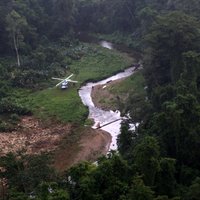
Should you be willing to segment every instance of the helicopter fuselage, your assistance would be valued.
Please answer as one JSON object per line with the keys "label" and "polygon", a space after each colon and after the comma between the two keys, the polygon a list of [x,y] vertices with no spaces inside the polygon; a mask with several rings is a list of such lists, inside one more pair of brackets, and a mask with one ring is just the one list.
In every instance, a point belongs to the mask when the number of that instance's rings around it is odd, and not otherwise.
{"label": "helicopter fuselage", "polygon": [[65,81],[63,82],[62,82],[60,87],[62,88],[60,89],[67,89],[68,87],[68,83],[69,82]]}

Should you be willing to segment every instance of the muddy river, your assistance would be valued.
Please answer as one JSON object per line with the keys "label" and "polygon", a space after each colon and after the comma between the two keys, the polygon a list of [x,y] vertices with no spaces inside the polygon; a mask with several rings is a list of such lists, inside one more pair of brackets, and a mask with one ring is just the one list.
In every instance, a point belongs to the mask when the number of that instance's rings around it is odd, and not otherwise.
{"label": "muddy river", "polygon": [[[119,136],[122,119],[121,114],[119,111],[115,111],[109,110],[111,111],[106,111],[96,107],[95,106],[92,100],[91,95],[92,88],[97,85],[103,85],[107,83],[108,82],[116,80],[130,76],[134,73],[134,67],[130,67],[123,72],[121,72],[115,75],[101,81],[94,83],[88,83],[84,86],[80,88],[79,92],[79,96],[81,97],[83,104],[87,106],[89,109],[89,116],[87,116],[95,122],[93,128],[101,127],[100,129],[104,130],[108,132],[109,132],[112,137],[112,141],[109,147],[108,146],[109,151],[112,150],[117,150],[117,136]],[[114,47],[111,43],[105,41],[101,41],[103,42],[100,42],[100,45],[106,48],[111,49]]]}

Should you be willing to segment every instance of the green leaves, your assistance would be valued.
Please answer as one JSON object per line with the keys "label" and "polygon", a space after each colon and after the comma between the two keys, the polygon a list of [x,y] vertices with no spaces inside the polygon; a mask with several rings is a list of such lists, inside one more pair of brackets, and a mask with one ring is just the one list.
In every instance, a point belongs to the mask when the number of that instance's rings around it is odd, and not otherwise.
{"label": "green leaves", "polygon": [[29,156],[25,155],[21,152],[16,155],[10,153],[0,158],[0,166],[6,170],[0,172],[0,174],[1,178],[5,178],[8,182],[9,187],[11,188],[15,188],[20,192],[24,192],[28,195],[28,192],[32,192],[42,181],[48,181],[52,180],[52,177],[55,177],[54,170],[50,166],[50,160],[48,156],[44,155],[35,155]]}
{"label": "green leaves", "polygon": [[12,33],[19,34],[21,33],[21,30],[25,28],[28,24],[25,18],[26,17],[21,16],[19,13],[14,10],[13,10],[7,15],[6,19],[7,23],[8,27],[7,25],[7,30]]}
{"label": "green leaves", "polygon": [[193,182],[191,186],[189,187],[189,191],[187,192],[186,197],[185,199],[188,200],[198,200],[200,195],[200,179],[198,176]]}
{"label": "green leaves", "polygon": [[144,181],[146,185],[152,186],[154,183],[156,174],[159,170],[160,166],[159,165],[159,155],[160,157],[159,147],[158,143],[155,138],[148,136],[138,143],[134,149],[133,155],[134,157],[134,162],[140,172],[140,173],[144,175]]}
{"label": "green leaves", "polygon": [[26,21],[25,17],[22,16],[14,10],[13,10],[7,15],[6,19],[7,27],[7,31],[9,32],[10,38],[13,42],[14,47],[16,54],[17,60],[17,64],[19,68],[20,66],[20,59],[19,52],[20,46],[22,43],[24,39],[23,31],[28,25],[27,21]]}
{"label": "green leaves", "polygon": [[158,193],[158,194],[163,195],[168,194],[169,197],[171,197],[175,195],[176,193],[176,187],[177,185],[175,177],[175,173],[176,171],[175,166],[176,162],[175,159],[167,158],[161,158],[160,163],[160,169],[157,175],[156,185],[156,189]]}
{"label": "green leaves", "polygon": [[183,53],[190,51],[198,51],[200,42],[200,26],[197,19],[187,15],[180,12],[169,12],[171,13],[158,17],[150,32],[146,37],[147,42],[149,50],[145,59],[145,69],[146,79],[148,82],[149,89],[151,90],[159,85],[163,86],[171,82],[175,82],[179,79],[181,74],[184,71],[183,62],[184,64]]}
{"label": "green leaves", "polygon": [[142,179],[140,178],[142,177],[137,176],[135,177],[134,178],[133,183],[129,192],[129,195],[128,196],[130,200],[134,199],[135,200],[153,200],[153,196],[154,192],[152,191],[150,187],[146,186],[145,185]]}

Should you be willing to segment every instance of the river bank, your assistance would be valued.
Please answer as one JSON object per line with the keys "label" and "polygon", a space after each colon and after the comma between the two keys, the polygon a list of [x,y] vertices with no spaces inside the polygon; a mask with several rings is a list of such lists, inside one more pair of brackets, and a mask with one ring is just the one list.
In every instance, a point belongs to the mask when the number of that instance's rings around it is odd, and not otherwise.
{"label": "river bank", "polygon": [[[125,81],[125,88],[120,91],[116,91],[116,95],[107,89],[111,86],[119,85],[125,78],[129,77],[135,73],[140,65],[134,62],[133,66],[123,71],[101,81],[93,83],[88,83],[84,86],[80,88],[79,92],[79,96],[81,97],[83,104],[87,106],[89,110],[89,114],[88,118],[94,121],[93,129],[94,127],[109,132],[112,138],[112,141],[110,145],[109,150],[117,150],[117,138],[120,133],[121,124],[123,117],[120,111],[124,111],[120,106],[120,98],[123,99],[123,104],[125,104],[129,96],[138,86],[133,87],[133,90],[129,91],[130,87],[132,87],[131,83],[138,83],[136,78],[131,78],[131,81],[127,83]],[[99,41],[100,45],[112,51],[114,46],[112,43],[104,41]],[[144,91],[143,80],[143,76],[138,73],[140,78],[139,84],[141,86],[139,90]],[[115,106],[111,105],[113,103],[112,99],[115,99]],[[109,103],[104,104],[100,101],[109,102]]]}
{"label": "river bank", "polygon": [[[142,70],[140,69],[141,70],[137,70],[134,74],[127,78],[120,79],[115,81],[112,81],[103,85],[98,85],[94,87],[93,87],[91,95],[95,106],[100,108],[104,110],[120,110],[121,113],[126,113],[127,107],[129,103],[130,99],[130,96],[132,96],[132,100],[134,99],[133,97],[136,96],[141,98],[139,99],[145,99],[146,95],[144,78],[142,74]],[[132,106],[133,107],[135,106],[135,102]],[[138,105],[138,103],[135,108],[136,110]]]}
{"label": "river bank", "polygon": [[[121,72],[115,75],[101,81],[94,83],[89,83],[79,89],[79,96],[81,97],[83,104],[87,106],[89,110],[89,115],[88,117],[93,120],[98,127],[93,127],[96,128],[102,127],[101,129],[110,133],[112,137],[112,142],[111,142],[109,150],[117,150],[117,136],[119,136],[122,119],[120,111],[106,111],[99,108],[95,106],[91,96],[92,90],[95,86],[99,85],[103,85],[110,82],[131,76],[134,72],[135,67],[132,67],[127,69],[123,72]],[[106,126],[104,125],[109,124]]]}

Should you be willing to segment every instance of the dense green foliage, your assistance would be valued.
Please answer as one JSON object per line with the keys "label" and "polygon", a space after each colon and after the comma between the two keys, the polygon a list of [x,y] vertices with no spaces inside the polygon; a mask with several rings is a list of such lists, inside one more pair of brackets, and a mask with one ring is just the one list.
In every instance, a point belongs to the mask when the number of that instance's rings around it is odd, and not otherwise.
{"label": "dense green foliage", "polygon": [[[2,169],[0,173],[8,185],[8,191],[4,197],[8,199],[40,199],[48,199],[127,200],[165,200],[169,199],[198,200],[200,188],[200,155],[199,151],[200,139],[200,23],[200,0],[178,0],[172,1],[150,0],[146,1],[142,0],[48,0],[1,0],[0,5],[0,56],[0,98],[1,130],[11,129],[19,119],[18,115],[31,114],[31,110],[25,98],[26,88],[33,90],[45,88],[51,85],[46,82],[52,75],[64,76],[68,73],[74,72],[81,83],[91,79],[100,79],[113,73],[128,65],[129,61],[124,61],[114,52],[104,51],[93,46],[92,50],[85,45],[80,44],[76,37],[84,31],[111,35],[106,37],[114,41],[123,42],[143,53],[143,68],[147,91],[148,95],[144,104],[144,109],[141,113],[133,105],[140,96],[136,97],[131,93],[126,105],[133,123],[140,122],[135,131],[130,131],[127,122],[123,123],[118,140],[119,152],[100,158],[97,165],[84,162],[72,168],[63,175],[57,176],[50,167],[46,157],[38,156],[29,157],[9,154],[0,159]],[[45,112],[51,113],[53,107],[60,111],[57,103],[61,103],[59,97],[62,93],[54,90],[37,91],[33,97],[33,106],[38,107],[38,102],[46,106]],[[76,89],[72,89],[65,95],[74,99],[80,110],[72,116],[73,120],[82,112],[84,117],[87,112],[75,95]],[[92,70],[95,64],[99,70]],[[108,65],[112,68],[99,68]],[[61,118],[66,114],[59,112]],[[41,101],[46,97],[47,101]],[[18,88],[23,88],[21,92]],[[72,111],[68,111],[69,116]]]}

